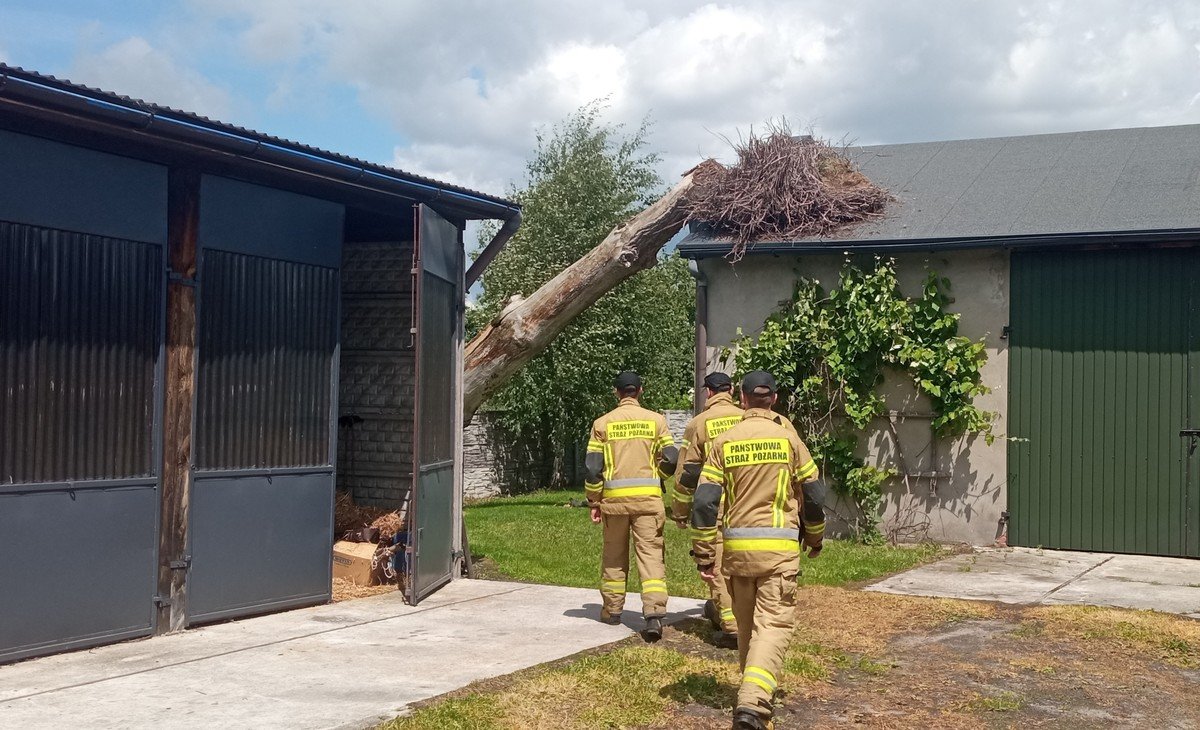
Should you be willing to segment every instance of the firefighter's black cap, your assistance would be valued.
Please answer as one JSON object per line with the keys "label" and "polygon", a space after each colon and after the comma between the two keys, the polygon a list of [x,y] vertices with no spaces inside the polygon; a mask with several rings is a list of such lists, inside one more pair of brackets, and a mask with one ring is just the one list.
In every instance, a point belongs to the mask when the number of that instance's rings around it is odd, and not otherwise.
{"label": "firefighter's black cap", "polygon": [[617,390],[624,390],[630,387],[642,387],[642,379],[635,371],[622,371],[614,378],[613,385]]}
{"label": "firefighter's black cap", "polygon": [[747,394],[762,395],[772,394],[777,392],[777,384],[775,378],[768,372],[761,370],[757,370],[746,373],[742,380],[741,387],[741,392]]}
{"label": "firefighter's black cap", "polygon": [[732,380],[728,374],[721,372],[708,373],[703,382],[704,386],[715,391],[726,390],[732,388]]}

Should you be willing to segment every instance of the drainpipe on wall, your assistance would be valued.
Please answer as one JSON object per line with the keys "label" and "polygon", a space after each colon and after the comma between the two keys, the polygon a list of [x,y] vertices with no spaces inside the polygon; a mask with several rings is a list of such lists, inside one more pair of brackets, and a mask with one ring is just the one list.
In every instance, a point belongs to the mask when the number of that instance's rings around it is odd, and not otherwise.
{"label": "drainpipe on wall", "polygon": [[703,383],[706,376],[707,358],[708,281],[706,276],[699,269],[697,259],[688,259],[688,272],[696,280],[695,336],[694,411],[698,414],[705,404],[705,394]]}

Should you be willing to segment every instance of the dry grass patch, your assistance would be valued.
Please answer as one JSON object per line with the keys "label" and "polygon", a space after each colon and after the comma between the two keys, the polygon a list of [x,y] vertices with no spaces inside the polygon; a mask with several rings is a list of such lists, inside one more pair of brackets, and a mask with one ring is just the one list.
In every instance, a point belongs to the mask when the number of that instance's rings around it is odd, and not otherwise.
{"label": "dry grass patch", "polygon": [[383,726],[383,730],[406,730],[454,728],[499,728],[522,730],[551,727],[566,730],[585,730],[598,727],[641,727],[656,721],[671,705],[695,703],[721,710],[731,710],[735,697],[736,666],[656,647],[628,646],[608,653],[586,656],[567,665],[534,672],[498,692],[473,693],[439,702]]}
{"label": "dry grass patch", "polygon": [[905,631],[928,629],[948,622],[989,618],[995,616],[995,608],[988,604],[948,599],[915,597],[814,586],[801,590],[798,611],[797,643],[818,644],[854,653],[876,653],[882,651],[893,637]]}
{"label": "dry grass patch", "polygon": [[1027,622],[1017,631],[1018,636],[1032,636],[1047,635],[1082,639],[1117,650],[1132,650],[1186,669],[1200,668],[1200,622],[1166,613],[1088,606],[1047,606],[1028,609],[1026,616],[1034,622]]}

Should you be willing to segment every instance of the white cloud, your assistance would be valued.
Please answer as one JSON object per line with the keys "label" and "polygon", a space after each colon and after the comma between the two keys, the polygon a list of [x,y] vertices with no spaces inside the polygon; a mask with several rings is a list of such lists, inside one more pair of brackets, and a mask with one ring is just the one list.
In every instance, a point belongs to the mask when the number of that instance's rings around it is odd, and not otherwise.
{"label": "white cloud", "polygon": [[[223,47],[273,83],[273,93],[251,102],[300,113],[334,83],[354,89],[364,110],[387,121],[402,141],[393,162],[406,169],[501,194],[520,176],[536,130],[547,127],[594,97],[607,97],[613,120],[636,126],[649,111],[654,121],[651,147],[662,154],[668,181],[706,155],[729,156],[724,137],[781,116],[829,137],[875,143],[1200,121],[1200,4],[1190,0],[1056,2],[960,0],[808,0],[733,0],[721,3],[663,0],[653,3],[546,0],[409,3],[381,0],[334,3],[321,0],[189,0],[189,22],[198,23],[197,38],[233,34]],[[85,60],[91,84],[120,76],[111,86],[219,116],[233,103],[228,94],[135,37]]]}
{"label": "white cloud", "polygon": [[199,73],[179,64],[170,55],[140,36],[133,36],[94,52],[85,52],[76,58],[68,75],[71,81],[116,92],[218,119],[229,120],[233,112],[233,101],[230,92],[209,81]]}

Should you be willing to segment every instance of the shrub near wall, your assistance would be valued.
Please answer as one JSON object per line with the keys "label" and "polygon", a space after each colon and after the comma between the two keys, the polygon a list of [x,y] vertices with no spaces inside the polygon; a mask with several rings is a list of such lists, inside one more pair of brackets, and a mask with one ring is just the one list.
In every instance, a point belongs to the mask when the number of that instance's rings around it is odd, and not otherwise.
{"label": "shrub near wall", "polygon": [[[898,476],[907,481],[906,456],[895,433],[896,465],[880,468],[866,464],[860,454],[860,439],[887,410],[879,389],[885,369],[906,375],[933,406],[931,425],[934,438],[952,438],[967,434],[982,434],[990,443],[993,415],[974,406],[975,398],[990,391],[982,382],[981,368],[986,360],[985,343],[958,335],[959,314],[948,311],[950,280],[929,271],[920,296],[907,298],[898,290],[895,260],[878,258],[865,267],[846,260],[836,288],[826,293],[815,281],[799,279],[790,302],[767,319],[758,337],[740,337],[724,356],[734,358],[738,373],[760,368],[775,373],[780,385],[779,410],[790,417],[804,436],[831,487],[853,505],[856,514],[840,516],[862,541],[873,541],[882,538],[879,525],[885,483]],[[888,529],[893,540],[913,527],[899,521]]]}

